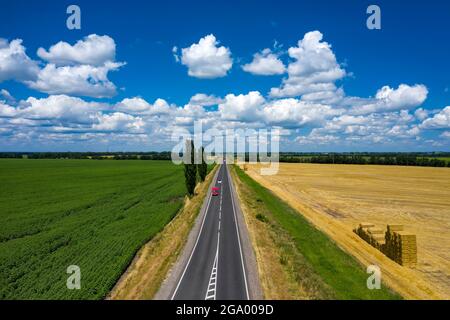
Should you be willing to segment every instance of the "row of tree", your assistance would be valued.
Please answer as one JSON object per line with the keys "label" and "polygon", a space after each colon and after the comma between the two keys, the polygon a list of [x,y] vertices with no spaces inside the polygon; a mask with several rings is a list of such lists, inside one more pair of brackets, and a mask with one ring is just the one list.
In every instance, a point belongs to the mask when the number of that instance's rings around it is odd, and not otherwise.
{"label": "row of tree", "polygon": [[386,165],[413,166],[442,167],[450,167],[450,162],[441,159],[426,157],[419,157],[410,155],[396,154],[398,155],[382,156],[372,155],[368,156],[356,155],[349,155],[331,154],[329,155],[322,155],[307,157],[309,156],[280,156],[280,162],[303,163],[339,164],[355,164]]}
{"label": "row of tree", "polygon": [[196,150],[194,143],[191,139],[186,142],[186,157],[189,157],[189,161],[184,161],[184,169],[185,181],[188,194],[190,196],[194,195],[196,185],[199,180],[204,181],[206,177],[207,173],[207,164],[204,158],[204,149],[202,146],[200,149]]}
{"label": "row of tree", "polygon": [[165,151],[163,152],[0,152],[0,158],[17,158],[40,159],[83,159],[106,160],[171,160],[171,152]]}

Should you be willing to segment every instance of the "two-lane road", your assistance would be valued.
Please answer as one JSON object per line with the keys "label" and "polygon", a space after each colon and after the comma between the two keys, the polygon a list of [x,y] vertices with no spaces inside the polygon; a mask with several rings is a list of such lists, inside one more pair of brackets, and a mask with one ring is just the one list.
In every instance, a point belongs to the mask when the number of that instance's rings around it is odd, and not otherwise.
{"label": "two-lane road", "polygon": [[172,299],[193,300],[211,299],[218,300],[225,300],[230,299],[245,300],[249,299],[246,274],[237,222],[236,210],[229,179],[228,169],[226,165],[221,165],[214,185],[219,188],[219,195],[215,196],[209,195],[206,211],[194,247],[179,279],[172,295]]}

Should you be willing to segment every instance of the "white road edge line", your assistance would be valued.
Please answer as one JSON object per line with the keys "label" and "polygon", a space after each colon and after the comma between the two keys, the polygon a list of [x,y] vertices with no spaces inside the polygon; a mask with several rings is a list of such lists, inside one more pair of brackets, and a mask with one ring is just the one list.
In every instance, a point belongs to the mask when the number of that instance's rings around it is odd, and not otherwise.
{"label": "white road edge line", "polygon": [[[220,230],[218,233],[218,239],[215,258],[213,265],[209,282],[207,290],[205,297],[205,300],[209,300],[209,299],[213,298],[213,300],[216,300],[217,285],[218,281],[217,282],[218,274],[218,259],[219,255],[220,235]],[[214,291],[213,292],[212,296],[208,293],[212,291]],[[214,286],[214,289],[208,289],[212,286]]]}
{"label": "white road edge line", "polygon": [[250,300],[249,295],[247,280],[244,263],[243,258],[241,243],[238,229],[236,212],[235,211],[235,206],[232,188],[231,185],[232,181],[229,180],[231,180],[231,176],[227,168],[226,167],[228,178],[229,185],[231,200],[232,198],[232,204],[234,216],[236,231],[238,239],[239,248],[240,252],[241,262],[243,273],[245,285],[247,300]]}
{"label": "white road edge line", "polygon": [[203,218],[203,219],[196,241],[184,270],[180,279],[171,298],[171,300],[173,300],[182,281],[189,265],[196,248],[199,241],[199,239],[203,229],[204,223],[208,214],[210,204],[212,196],[210,192],[211,191],[208,191],[210,195],[208,201],[207,207],[206,208],[206,212]]}

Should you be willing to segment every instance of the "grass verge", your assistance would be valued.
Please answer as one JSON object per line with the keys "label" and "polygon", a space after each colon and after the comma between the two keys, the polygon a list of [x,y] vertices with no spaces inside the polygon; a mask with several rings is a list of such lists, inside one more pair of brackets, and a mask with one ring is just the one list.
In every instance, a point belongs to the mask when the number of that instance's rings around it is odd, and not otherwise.
{"label": "grass verge", "polygon": [[210,172],[203,183],[198,184],[195,191],[196,195],[191,198],[186,197],[185,203],[183,207],[173,220],[157,235],[140,249],[133,261],[127,270],[122,276],[106,299],[121,300],[144,300],[151,299],[155,296],[171,267],[176,261],[183,248],[185,243],[198,215],[210,184],[218,167],[217,165],[215,168],[209,167]]}
{"label": "grass verge", "polygon": [[366,283],[369,276],[364,269],[356,260],[341,249],[331,240],[307,221],[302,215],[252,179],[236,165],[232,170],[251,235],[252,241],[255,248],[260,276],[265,298],[270,299],[355,299],[380,300],[402,299],[399,295],[383,285],[380,290],[368,290]]}

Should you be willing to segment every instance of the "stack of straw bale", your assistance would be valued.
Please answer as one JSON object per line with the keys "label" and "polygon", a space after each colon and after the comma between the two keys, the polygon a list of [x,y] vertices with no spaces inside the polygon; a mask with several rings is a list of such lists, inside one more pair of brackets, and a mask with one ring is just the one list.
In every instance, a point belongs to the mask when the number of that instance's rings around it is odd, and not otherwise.
{"label": "stack of straw bale", "polygon": [[394,260],[401,265],[411,267],[417,265],[417,246],[416,235],[403,231],[394,231],[393,241],[395,244]]}
{"label": "stack of straw bale", "polygon": [[401,231],[403,231],[403,225],[395,224],[390,224],[387,226],[387,230],[385,236],[385,243],[386,243],[384,252],[383,253],[393,260],[397,262],[396,258],[399,250],[398,245],[394,240],[394,232]]}
{"label": "stack of straw bale", "polygon": [[417,263],[417,246],[416,235],[403,231],[403,225],[393,224],[388,224],[386,232],[379,228],[376,228],[374,224],[365,222],[366,223],[360,223],[358,227],[352,230],[367,242],[382,252],[387,256],[401,265],[411,267],[415,266]]}
{"label": "stack of straw bale", "polygon": [[385,231],[384,231],[381,229],[373,227],[369,228],[367,230],[369,237],[369,243],[373,246],[377,248],[378,248],[383,244],[385,243]]}
{"label": "stack of straw bale", "polygon": [[375,226],[374,224],[366,222],[361,222],[358,227],[356,229],[352,230],[357,234],[363,239],[367,242],[370,243],[370,236],[368,232],[369,227],[370,228],[374,228]]}

